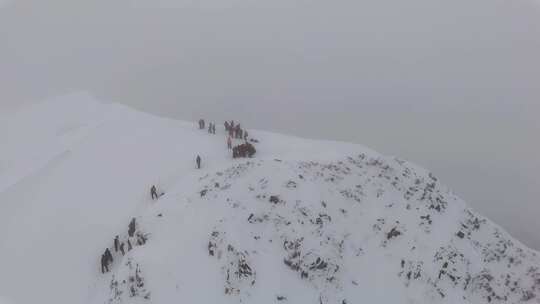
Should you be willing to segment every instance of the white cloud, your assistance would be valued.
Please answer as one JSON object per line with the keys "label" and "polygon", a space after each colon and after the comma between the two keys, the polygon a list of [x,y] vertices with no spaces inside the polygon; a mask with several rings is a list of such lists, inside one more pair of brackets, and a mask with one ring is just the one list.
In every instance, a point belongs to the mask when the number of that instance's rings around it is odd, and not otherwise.
{"label": "white cloud", "polygon": [[0,0],[0,8],[4,6],[5,6],[11,2],[11,0]]}
{"label": "white cloud", "polygon": [[[9,300],[8,299],[1,296],[0,297],[0,304],[13,304],[13,302]],[[0,6],[2,2],[0,0]],[[8,1],[3,1],[6,2]]]}

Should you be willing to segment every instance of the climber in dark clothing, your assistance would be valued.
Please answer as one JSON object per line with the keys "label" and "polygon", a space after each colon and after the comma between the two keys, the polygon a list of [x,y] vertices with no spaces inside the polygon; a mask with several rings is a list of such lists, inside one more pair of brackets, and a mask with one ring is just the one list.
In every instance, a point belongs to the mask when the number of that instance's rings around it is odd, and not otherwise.
{"label": "climber in dark clothing", "polygon": [[201,167],[201,158],[198,154],[196,159],[197,167],[199,170]]}
{"label": "climber in dark clothing", "polygon": [[105,251],[105,255],[107,259],[108,263],[112,263],[113,262],[113,258],[111,253],[108,247]]}
{"label": "climber in dark clothing", "polygon": [[151,197],[153,201],[155,199],[156,201],[159,197],[157,193],[157,189],[155,185],[152,185],[151,190]]}
{"label": "climber in dark clothing", "polygon": [[256,151],[255,147],[251,144],[247,142],[244,142],[246,143],[234,147],[233,150],[233,158],[242,158],[247,157],[251,158],[255,155]]}
{"label": "climber in dark clothing", "polygon": [[212,133],[215,134],[216,134],[216,129],[215,124],[216,123],[212,124]]}
{"label": "climber in dark clothing", "polygon": [[102,273],[105,273],[109,271],[108,266],[107,259],[105,255],[106,254],[102,254],[101,259],[101,269]]}
{"label": "climber in dark clothing", "polygon": [[133,237],[136,230],[136,219],[134,218],[133,217],[128,226],[128,235],[129,237]]}
{"label": "climber in dark clothing", "polygon": [[108,272],[109,270],[109,264],[113,262],[113,258],[111,253],[109,249],[107,248],[101,257],[101,267],[102,273]]}
{"label": "climber in dark clothing", "polygon": [[229,129],[229,124],[226,120],[224,123],[225,130],[228,131]]}
{"label": "climber in dark clothing", "polygon": [[241,138],[240,133],[241,135],[240,131],[241,133],[241,128],[240,124],[237,124],[235,130],[235,138]]}
{"label": "climber in dark clothing", "polygon": [[114,240],[114,244],[115,252],[118,252],[119,248],[119,236],[117,235]]}
{"label": "climber in dark clothing", "polygon": [[247,130],[244,130],[244,140],[247,141],[248,135],[248,134]]}
{"label": "climber in dark clothing", "polygon": [[121,243],[119,248],[123,256],[124,254],[125,256],[124,244],[123,242]]}

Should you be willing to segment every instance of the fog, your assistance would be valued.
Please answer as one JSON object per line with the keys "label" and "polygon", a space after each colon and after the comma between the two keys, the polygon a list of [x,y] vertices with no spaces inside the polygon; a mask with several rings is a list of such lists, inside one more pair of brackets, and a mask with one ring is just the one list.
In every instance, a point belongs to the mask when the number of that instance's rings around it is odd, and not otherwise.
{"label": "fog", "polygon": [[402,157],[430,169],[473,207],[499,224],[530,247],[540,249],[540,203],[540,180],[537,175],[540,168],[539,116],[540,112],[540,4],[532,0],[408,0],[275,0],[269,1],[235,0],[70,1],[64,0],[0,1],[0,110],[5,113],[24,104],[77,90],[89,91],[101,100],[119,102],[153,113],[178,119],[193,120],[203,117],[221,122],[225,119],[241,120],[244,126],[314,138],[356,142],[390,155]]}

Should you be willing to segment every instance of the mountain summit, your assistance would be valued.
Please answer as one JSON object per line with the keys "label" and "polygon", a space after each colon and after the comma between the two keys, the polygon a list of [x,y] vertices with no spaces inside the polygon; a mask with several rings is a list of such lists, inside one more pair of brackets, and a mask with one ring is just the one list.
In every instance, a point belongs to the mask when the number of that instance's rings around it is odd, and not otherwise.
{"label": "mountain summit", "polygon": [[[0,295],[17,304],[50,303],[112,304],[129,303],[293,303],[297,304],[356,303],[540,303],[540,257],[493,223],[472,210],[428,171],[399,158],[385,156],[358,145],[327,141],[316,141],[247,129],[257,152],[253,158],[232,159],[223,125],[218,121],[216,135],[199,129],[195,122],[182,122],[156,117],[116,104],[102,104],[86,94],[74,94],[28,107],[0,121],[0,227],[4,233],[0,245]],[[107,248],[112,259],[103,274],[99,262]],[[154,201],[149,194],[153,184],[161,196]],[[195,157],[201,155],[201,169],[197,169]],[[236,138],[234,146],[244,142]]]}

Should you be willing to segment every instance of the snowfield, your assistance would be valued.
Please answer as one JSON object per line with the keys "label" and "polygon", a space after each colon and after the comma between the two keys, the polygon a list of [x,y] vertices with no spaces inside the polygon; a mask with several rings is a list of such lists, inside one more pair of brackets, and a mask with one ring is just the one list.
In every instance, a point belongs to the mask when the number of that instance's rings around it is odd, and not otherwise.
{"label": "snowfield", "polygon": [[[121,105],[100,103],[87,94],[78,93],[46,101],[0,118],[0,229],[4,232],[0,242],[0,302],[14,304],[52,303],[56,304],[185,303],[293,303],[297,304],[356,303],[540,303],[540,258],[537,252],[527,248],[495,224],[473,211],[428,171],[398,158],[384,156],[358,145],[327,141],[315,141],[248,129],[250,136],[258,140],[256,157],[249,159],[233,159],[227,148],[222,122],[217,122],[217,135],[198,129],[196,123],[175,121],[139,112]],[[109,272],[101,274],[100,258],[106,248],[111,250],[114,259]],[[151,200],[149,191],[152,184],[166,193],[157,200]],[[125,255],[114,249],[115,236],[125,245]],[[202,170],[196,169],[195,158],[198,153],[202,158]]]}

